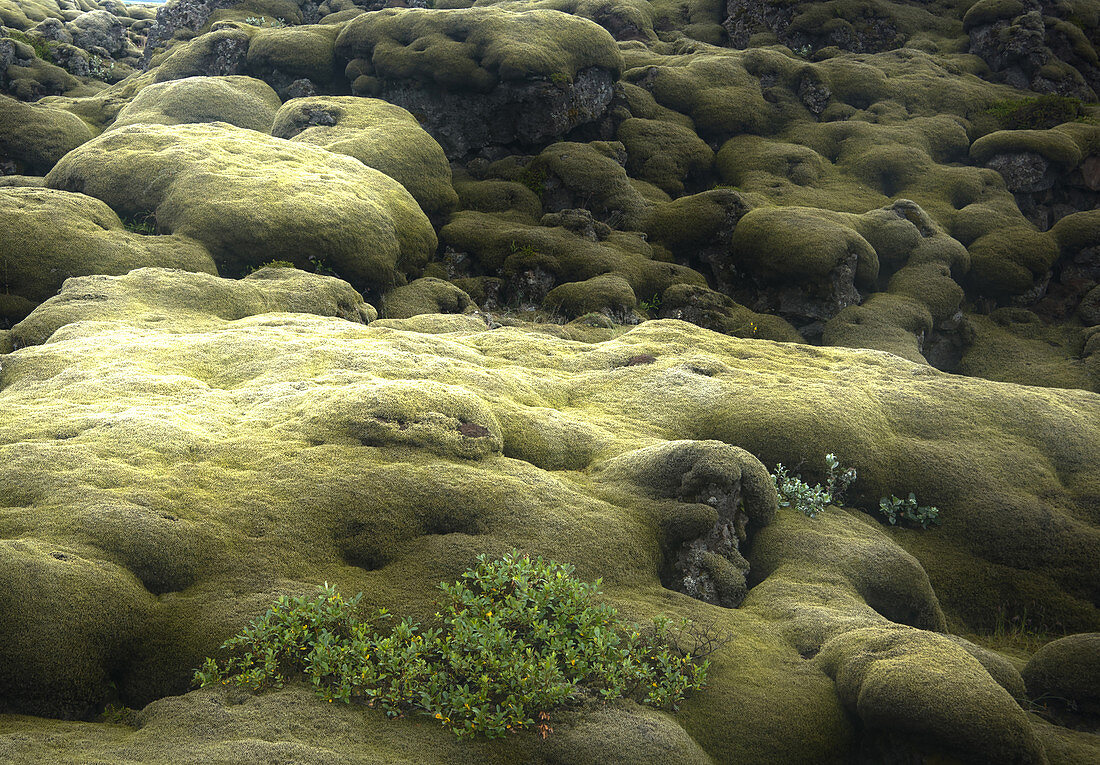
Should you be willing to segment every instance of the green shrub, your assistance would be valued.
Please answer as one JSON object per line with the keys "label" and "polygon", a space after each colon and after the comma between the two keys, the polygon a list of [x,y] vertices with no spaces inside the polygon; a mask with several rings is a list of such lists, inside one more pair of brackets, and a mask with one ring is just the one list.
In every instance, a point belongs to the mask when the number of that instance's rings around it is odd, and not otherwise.
{"label": "green shrub", "polygon": [[899,519],[919,525],[922,529],[926,528],[931,524],[936,524],[940,522],[938,518],[939,510],[933,506],[919,506],[915,494],[911,492],[905,500],[892,495],[888,498],[884,497],[880,499],[879,510],[886,518],[891,525],[896,525]]}
{"label": "green shrub", "polygon": [[830,504],[840,502],[846,490],[856,480],[857,470],[850,468],[840,472],[839,462],[834,454],[825,454],[826,486],[818,484],[812,487],[801,479],[801,475],[790,476],[782,463],[777,464],[772,480],[777,490],[780,507],[793,507],[809,517],[813,518]]}
{"label": "green shrub", "polygon": [[688,692],[704,686],[708,661],[698,665],[680,646],[685,630],[674,630],[668,620],[657,619],[652,630],[625,627],[612,607],[594,602],[600,582],[589,584],[572,577],[572,566],[512,554],[494,562],[479,555],[478,565],[453,584],[440,584],[445,599],[438,627],[424,629],[406,618],[383,636],[375,626],[389,615],[382,609],[366,622],[356,617],[360,596],[347,600],[326,584],[318,598],[282,598],[260,619],[221,646],[233,655],[223,662],[208,658],[193,678],[198,685],[233,684],[254,690],[281,685],[301,676],[326,700],[359,701],[382,708],[391,718],[410,710],[432,716],[460,736],[500,737],[533,725],[546,735],[550,709],[589,696],[607,699],[630,696],[644,703],[675,710]]}

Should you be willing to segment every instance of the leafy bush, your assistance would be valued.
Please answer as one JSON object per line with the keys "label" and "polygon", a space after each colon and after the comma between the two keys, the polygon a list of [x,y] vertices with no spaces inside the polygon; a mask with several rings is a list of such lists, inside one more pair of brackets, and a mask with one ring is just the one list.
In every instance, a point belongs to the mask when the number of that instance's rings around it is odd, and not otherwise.
{"label": "leafy bush", "polygon": [[940,522],[938,518],[939,510],[933,506],[918,506],[915,494],[911,492],[904,500],[892,495],[888,498],[884,497],[880,499],[879,510],[886,518],[891,525],[896,525],[899,518],[919,525],[922,529]]}
{"label": "leafy bush", "polygon": [[772,478],[778,494],[780,507],[793,507],[809,517],[813,518],[830,504],[840,502],[847,489],[855,480],[857,476],[856,470],[851,468],[841,471],[836,456],[830,453],[825,455],[826,477],[826,486],[818,484],[812,487],[802,480],[800,475],[790,476],[782,463],[778,463]]}
{"label": "leafy bush", "polygon": [[687,693],[704,687],[708,662],[698,664],[680,646],[685,635],[706,648],[715,645],[709,634],[674,628],[669,620],[657,619],[651,631],[623,626],[612,607],[594,602],[601,581],[589,584],[572,577],[573,567],[514,554],[492,562],[479,555],[477,567],[464,573],[460,582],[439,585],[445,598],[439,627],[424,629],[407,618],[383,636],[375,626],[389,616],[383,608],[365,622],[355,616],[361,595],[348,600],[326,584],[317,598],[282,598],[260,619],[221,646],[233,655],[221,663],[209,657],[193,678],[198,685],[233,684],[254,690],[278,686],[301,676],[327,701],[359,701],[382,708],[391,718],[414,710],[438,719],[458,735],[499,737],[532,725],[546,736],[550,710],[587,695],[607,699],[630,696],[653,706],[676,709]]}

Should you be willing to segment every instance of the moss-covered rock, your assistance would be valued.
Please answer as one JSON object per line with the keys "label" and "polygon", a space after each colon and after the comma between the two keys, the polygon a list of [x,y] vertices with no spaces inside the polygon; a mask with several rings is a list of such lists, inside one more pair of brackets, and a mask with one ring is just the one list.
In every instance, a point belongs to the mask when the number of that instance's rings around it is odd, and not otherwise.
{"label": "moss-covered rock", "polygon": [[57,329],[75,321],[90,321],[141,326],[180,333],[193,331],[197,326],[207,326],[265,313],[303,313],[336,317],[365,324],[377,318],[377,311],[345,282],[328,276],[313,274],[293,268],[269,266],[258,269],[239,281],[223,279],[207,274],[151,267],[138,268],[122,276],[93,276],[67,279],[60,292],[39,306],[31,316],[13,327],[11,337],[21,346],[45,343]]}
{"label": "moss-covered rock", "polygon": [[928,632],[891,628],[870,628],[849,632],[826,643],[816,660],[837,682],[837,689],[844,706],[857,716],[871,735],[867,748],[884,757],[900,749],[976,762],[990,758],[1000,762],[1041,763],[1047,758],[1023,711],[1009,693],[995,682],[976,659],[951,640]]}
{"label": "moss-covered rock", "polygon": [[4,174],[45,175],[64,154],[91,139],[93,135],[87,124],[71,113],[43,105],[24,103],[5,96],[0,96],[0,165],[5,167]]}
{"label": "moss-covered rock", "polygon": [[331,151],[351,156],[397,180],[409,191],[429,216],[445,216],[459,201],[451,183],[451,168],[441,148],[406,110],[378,99],[319,96],[289,100],[280,110],[271,133],[278,137],[320,146]]}
{"label": "moss-covered rock", "polygon": [[383,316],[387,319],[403,319],[422,314],[438,314],[463,313],[475,307],[468,295],[458,287],[444,280],[430,277],[424,277],[390,291],[383,297],[382,306]]}
{"label": "moss-covered rock", "polygon": [[281,103],[273,89],[263,81],[241,75],[216,77],[189,77],[151,84],[143,89],[120,110],[111,127],[113,129],[127,125],[142,123],[170,125],[192,123],[222,122],[268,134]]}
{"label": "moss-covered rock", "polygon": [[566,282],[549,291],[544,302],[547,307],[559,311],[569,320],[590,313],[602,313],[621,323],[628,322],[633,318],[633,312],[637,302],[636,297],[628,282],[622,277],[612,273],[596,276],[582,282]]}
{"label": "moss-covered rock", "polygon": [[[909,490],[941,508],[942,526],[922,532],[888,528],[855,511],[829,510],[813,520],[786,508],[754,533],[746,600],[740,609],[721,609],[716,622],[732,639],[712,656],[711,686],[671,718],[712,758],[832,762],[865,744],[843,710],[859,715],[875,743],[893,730],[918,752],[937,734],[936,751],[964,758],[983,740],[1011,761],[1037,751],[1025,716],[970,651],[921,630],[943,628],[943,618],[974,620],[1012,584],[1066,624],[1097,624],[1091,597],[1099,539],[1088,501],[1095,491],[1098,407],[1093,394],[1012,386],[944,375],[886,354],[737,339],[674,321],[647,322],[614,339],[590,344],[516,328],[470,325],[432,334],[306,314],[218,315],[226,307],[262,305],[248,279],[229,289],[140,271],[116,281],[106,300],[73,300],[47,342],[3,356],[0,397],[11,417],[0,428],[6,530],[18,529],[4,573],[22,599],[2,623],[5,665],[25,672],[5,675],[5,698],[19,709],[79,715],[106,703],[112,680],[122,701],[137,706],[186,684],[193,666],[281,592],[306,593],[322,580],[419,619],[431,617],[433,584],[457,577],[477,553],[518,548],[577,563],[582,578],[603,577],[609,599],[637,619],[656,613],[714,618],[710,606],[664,589],[660,576],[671,536],[714,523],[725,452],[755,455],[741,481],[747,513],[774,511],[764,466],[832,452],[860,472],[851,501],[871,508],[881,495]],[[110,728],[51,727],[53,740],[86,740],[80,756],[154,740],[161,724],[192,731],[187,709],[214,709],[212,691],[151,707],[142,735],[120,742]],[[630,711],[608,730],[598,756],[610,757],[649,724]],[[36,605],[50,597],[66,603],[104,596],[124,610],[86,609],[75,622],[67,610]],[[541,761],[540,739],[517,737],[504,742],[510,761]],[[901,719],[925,680],[953,699],[948,707],[921,702],[912,718]],[[398,725],[385,731],[408,748],[433,728]],[[261,731],[278,696],[256,701],[251,731]],[[628,454],[630,480],[598,467]],[[603,719],[582,708],[561,730]],[[332,713],[382,721],[381,713],[361,708]],[[719,591],[733,581],[703,560]],[[237,733],[204,737],[216,749]],[[684,741],[671,727],[659,740]],[[25,747],[15,735],[0,745]]]}
{"label": "moss-covered rock", "polygon": [[433,229],[411,195],[396,181],[356,160],[320,148],[263,135],[223,123],[173,125],[132,125],[110,131],[70,153],[47,176],[50,187],[81,191],[105,201],[123,216],[154,212],[159,230],[184,235],[203,243],[224,273],[241,273],[272,260],[287,260],[304,267],[323,267],[335,270],[360,290],[381,290],[417,273],[437,246]]}
{"label": "moss-covered rock", "polygon": [[627,149],[627,171],[631,176],[654,184],[670,195],[678,196],[684,192],[685,181],[690,182],[710,169],[714,160],[714,152],[694,132],[676,123],[630,118],[620,124],[616,137]]}
{"label": "moss-covered rock", "polygon": [[1046,644],[1035,653],[1021,671],[1029,695],[1034,699],[1038,699],[1082,718],[1095,720],[1100,712],[1100,633],[1083,633],[1061,638]]}
{"label": "moss-covered rock", "polygon": [[353,18],[336,39],[336,54],[349,62],[345,73],[355,95],[377,96],[412,111],[452,157],[489,145],[514,143],[542,144],[601,117],[612,97],[612,87],[623,62],[613,39],[605,30],[585,19],[551,10],[510,11],[497,8],[461,9],[390,9]]}
{"label": "moss-covered rock", "polygon": [[206,249],[192,238],[176,235],[145,235],[128,230],[112,209],[94,197],[51,189],[31,187],[7,187],[0,189],[0,272],[3,283],[0,289],[0,313],[6,321],[21,320],[39,303],[54,295],[68,277],[94,274],[124,274],[134,268],[157,266],[215,273],[214,263]]}

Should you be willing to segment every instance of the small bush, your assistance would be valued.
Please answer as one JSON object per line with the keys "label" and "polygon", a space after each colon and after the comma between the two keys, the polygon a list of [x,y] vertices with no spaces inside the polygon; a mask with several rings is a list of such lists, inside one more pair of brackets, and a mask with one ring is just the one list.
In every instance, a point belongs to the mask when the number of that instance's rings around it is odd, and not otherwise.
{"label": "small bush", "polygon": [[932,524],[939,524],[939,509],[933,506],[919,506],[915,494],[911,492],[905,500],[892,495],[888,498],[884,497],[880,499],[879,510],[886,518],[891,525],[896,525],[899,519],[919,525],[923,530]]}
{"label": "small bush", "polygon": [[704,687],[708,663],[697,664],[681,647],[685,640],[708,650],[717,645],[711,632],[691,630],[688,622],[674,628],[669,620],[657,619],[651,631],[621,624],[613,607],[594,602],[600,586],[575,579],[570,566],[514,554],[493,562],[480,555],[477,566],[463,574],[462,581],[440,585],[445,600],[438,627],[424,629],[406,618],[385,635],[375,629],[388,615],[383,608],[365,622],[355,616],[360,596],[347,600],[326,584],[318,598],[282,598],[260,619],[221,646],[233,655],[222,663],[209,657],[193,678],[198,685],[233,684],[254,690],[279,686],[301,676],[327,701],[361,701],[381,708],[392,718],[412,710],[431,716],[460,736],[500,737],[533,725],[543,736],[549,732],[549,712],[556,707],[589,696],[605,699],[630,696],[644,703],[675,710],[688,692]]}
{"label": "small bush", "polygon": [[826,474],[826,486],[818,484],[812,487],[803,481],[800,475],[790,476],[782,463],[778,463],[772,478],[778,494],[780,507],[792,507],[812,518],[824,510],[828,505],[840,502],[847,489],[857,478],[857,470],[850,468],[840,472],[839,462],[834,454],[825,454]]}

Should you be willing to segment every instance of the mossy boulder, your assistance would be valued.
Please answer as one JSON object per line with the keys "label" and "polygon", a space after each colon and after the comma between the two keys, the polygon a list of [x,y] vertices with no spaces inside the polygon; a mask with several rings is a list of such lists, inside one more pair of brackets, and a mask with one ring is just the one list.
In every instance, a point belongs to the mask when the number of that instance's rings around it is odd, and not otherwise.
{"label": "mossy boulder", "polygon": [[474,304],[466,293],[458,287],[442,279],[430,277],[424,277],[386,293],[382,302],[382,311],[385,319],[404,319],[421,314],[460,314],[474,308]]}
{"label": "mossy boulder", "polygon": [[846,708],[858,717],[870,734],[867,748],[886,758],[895,750],[920,752],[929,756],[947,756],[975,763],[990,758],[1000,762],[1045,763],[1045,753],[1023,710],[1011,695],[991,678],[983,666],[959,645],[937,634],[912,630],[880,627],[855,630],[827,642],[816,660],[837,681],[837,691]]}
{"label": "mossy boulder", "polygon": [[544,303],[547,307],[561,312],[568,319],[573,319],[588,313],[602,313],[621,323],[628,322],[632,318],[637,299],[628,282],[622,277],[615,274],[605,274],[580,282],[567,282],[556,287],[547,294]]}
{"label": "mossy boulder", "polygon": [[386,289],[420,270],[436,246],[435,234],[413,197],[396,181],[354,159],[316,147],[264,135],[223,123],[171,125],[132,125],[113,130],[69,153],[51,172],[46,183],[54,188],[80,191],[103,200],[121,214],[155,213],[158,230],[187,236],[205,245],[223,273],[241,273],[272,260],[287,260],[303,267],[323,266],[336,271],[362,291]]}
{"label": "mossy boulder", "polygon": [[120,110],[110,128],[141,123],[170,125],[192,123],[222,122],[267,134],[282,103],[273,89],[263,81],[242,75],[231,75],[218,77],[188,77],[148,85]]}
{"label": "mossy boulder", "polygon": [[81,194],[37,187],[0,187],[0,260],[3,283],[0,298],[0,312],[7,321],[22,319],[38,304],[54,295],[68,277],[94,274],[124,274],[135,268],[154,265],[216,274],[212,257],[199,242],[181,235],[145,235],[128,230],[115,212],[100,200]]}
{"label": "mossy boulder", "polygon": [[407,110],[377,99],[354,97],[319,96],[290,100],[280,109],[271,132],[278,137],[320,146],[331,151],[351,156],[397,180],[409,191],[429,216],[444,216],[457,205],[458,197],[451,184],[451,169],[443,150]]}
{"label": "mossy boulder", "polygon": [[269,266],[258,269],[240,280],[224,279],[205,273],[153,267],[137,268],[122,276],[91,276],[67,279],[58,294],[41,304],[33,314],[13,327],[11,338],[21,346],[43,344],[60,328],[74,321],[92,321],[140,326],[178,333],[192,331],[199,326],[216,326],[222,322],[268,313],[306,313],[321,316],[332,316],[364,324],[374,320],[378,314],[350,285],[341,280],[288,267]]}
{"label": "mossy boulder", "polygon": [[44,105],[24,103],[0,94],[0,165],[5,166],[5,174],[45,175],[64,154],[91,139],[93,134],[89,126],[77,117],[65,111]]}
{"label": "mossy boulder", "polygon": [[1030,659],[1021,671],[1029,695],[1040,702],[1051,705],[1063,712],[1070,711],[1072,716],[1095,720],[1100,714],[1100,632],[1071,635],[1055,640],[1041,647]]}
{"label": "mossy boulder", "polygon": [[345,26],[336,42],[336,54],[349,62],[345,74],[355,94],[380,97],[410,110],[451,156],[461,156],[490,144],[541,144],[562,136],[569,130],[602,117],[612,96],[612,87],[623,63],[611,34],[589,20],[551,10],[516,11],[481,7],[464,9],[389,9],[356,17]]}
{"label": "mossy boulder", "polygon": [[630,118],[620,124],[616,137],[627,149],[627,170],[632,177],[650,182],[672,196],[679,196],[684,192],[685,184],[709,171],[714,161],[714,151],[692,131],[674,122]]}
{"label": "mossy boulder", "polygon": [[342,28],[337,25],[310,25],[268,29],[263,29],[253,35],[249,44],[246,60],[249,72],[271,84],[284,98],[294,93],[293,86],[302,87],[307,80],[310,88],[326,91],[338,77],[336,56],[334,50],[336,39]]}

